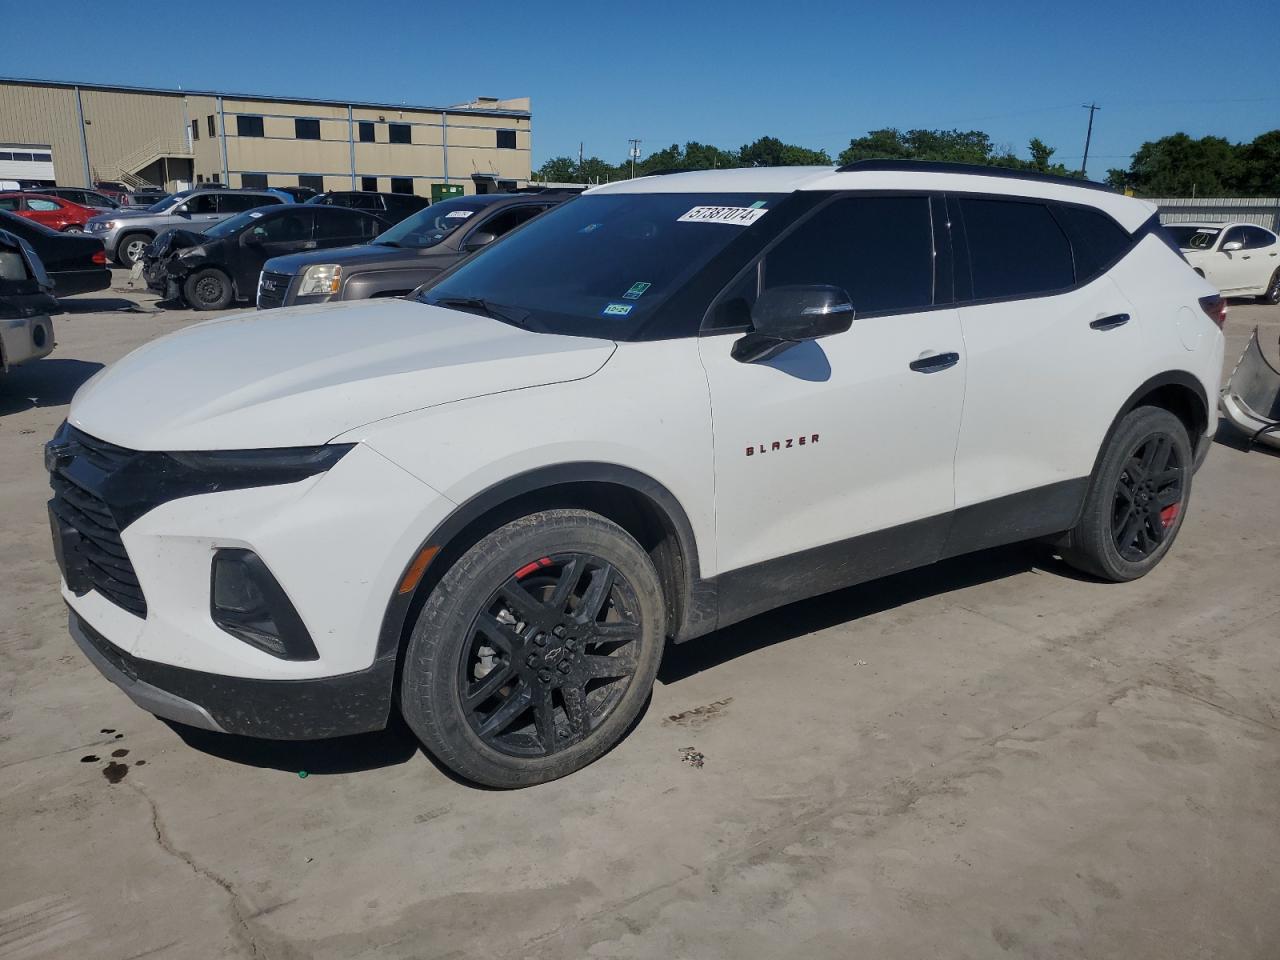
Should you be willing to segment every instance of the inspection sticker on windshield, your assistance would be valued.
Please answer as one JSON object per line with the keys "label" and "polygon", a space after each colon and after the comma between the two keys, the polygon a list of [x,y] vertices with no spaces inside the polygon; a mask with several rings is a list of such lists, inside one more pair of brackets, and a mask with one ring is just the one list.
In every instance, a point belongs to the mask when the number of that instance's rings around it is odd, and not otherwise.
{"label": "inspection sticker on windshield", "polygon": [[446,214],[446,219],[451,218],[457,218],[464,219],[470,217],[473,213],[473,211],[467,210],[455,210]]}
{"label": "inspection sticker on windshield", "polygon": [[635,282],[623,295],[624,299],[633,300],[639,299],[650,287],[652,283],[644,282]]}
{"label": "inspection sticker on windshield", "polygon": [[602,311],[602,316],[627,316],[632,310],[634,306],[630,304],[614,303],[610,303]]}
{"label": "inspection sticker on windshield", "polygon": [[692,222],[723,223],[746,226],[752,224],[767,212],[764,208],[746,207],[696,206],[678,218],[676,222]]}

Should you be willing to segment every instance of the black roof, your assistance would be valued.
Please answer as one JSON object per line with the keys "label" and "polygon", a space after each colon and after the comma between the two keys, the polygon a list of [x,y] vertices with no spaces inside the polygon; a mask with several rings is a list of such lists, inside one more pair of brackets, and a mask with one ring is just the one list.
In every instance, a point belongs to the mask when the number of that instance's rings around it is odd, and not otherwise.
{"label": "black roof", "polygon": [[1064,185],[1110,192],[1116,192],[1106,184],[1084,179],[995,166],[952,162],[891,159],[869,159],[846,164],[838,168],[836,172],[877,172],[884,171],[949,173],[1055,183]]}

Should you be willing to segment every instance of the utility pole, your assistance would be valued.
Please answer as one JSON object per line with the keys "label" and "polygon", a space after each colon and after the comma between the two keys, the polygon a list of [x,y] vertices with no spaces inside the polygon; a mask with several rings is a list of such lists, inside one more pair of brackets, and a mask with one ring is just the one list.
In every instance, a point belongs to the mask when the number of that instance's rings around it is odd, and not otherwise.
{"label": "utility pole", "polygon": [[1089,118],[1081,170],[1082,176],[1087,176],[1087,164],[1090,145],[1093,121],[1095,112],[1102,108],[1095,103],[1081,106],[1089,111]]}
{"label": "utility pole", "polygon": [[629,153],[631,164],[631,178],[635,178],[635,164],[640,155],[640,147],[641,139],[628,139],[630,146]]}
{"label": "utility pole", "polygon": [[584,154],[584,144],[580,141],[578,158],[579,162],[578,168],[579,176],[579,181],[585,184],[586,182],[584,172],[584,162],[583,158]]}

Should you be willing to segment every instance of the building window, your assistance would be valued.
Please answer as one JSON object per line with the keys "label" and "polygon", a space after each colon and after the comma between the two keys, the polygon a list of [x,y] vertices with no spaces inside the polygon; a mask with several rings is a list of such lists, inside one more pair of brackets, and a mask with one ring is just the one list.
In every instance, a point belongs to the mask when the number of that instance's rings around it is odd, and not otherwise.
{"label": "building window", "polygon": [[412,177],[391,177],[391,193],[408,194],[412,195],[414,193]]}
{"label": "building window", "polygon": [[411,144],[411,128],[409,124],[395,123],[388,124],[389,132],[389,142],[397,144]]}
{"label": "building window", "polygon": [[213,173],[210,178],[212,183],[220,183],[220,173]]}
{"label": "building window", "polygon": [[199,124],[197,119],[193,119],[191,122],[191,133],[193,141],[200,139],[200,133]]}
{"label": "building window", "polygon": [[261,189],[268,187],[268,179],[266,174],[254,173],[241,173],[241,186],[247,188],[256,188]]}
{"label": "building window", "polygon": [[315,119],[295,119],[295,138],[301,140],[321,140],[319,120]]}
{"label": "building window", "polygon": [[33,153],[32,156],[34,162],[52,162],[52,155],[49,153]]}
{"label": "building window", "polygon": [[264,136],[263,116],[253,116],[241,115],[237,117],[237,134],[241,137],[256,137],[260,138]]}
{"label": "building window", "polygon": [[196,176],[196,183],[203,183],[205,178],[203,174],[199,173]]}
{"label": "building window", "polygon": [[324,192],[324,185],[323,176],[319,175],[298,175],[298,186],[308,188],[320,192]]}
{"label": "building window", "polygon": [[378,178],[374,176],[361,176],[361,188],[363,191],[376,192],[378,189]]}
{"label": "building window", "polygon": [[360,142],[375,142],[375,124],[371,121],[360,121],[358,125],[359,129],[358,134],[358,138]]}
{"label": "building window", "polygon": [[216,137],[215,119],[214,115],[207,115],[207,131],[210,138]]}
{"label": "building window", "polygon": [[516,149],[516,130],[496,130],[496,146],[500,149]]}

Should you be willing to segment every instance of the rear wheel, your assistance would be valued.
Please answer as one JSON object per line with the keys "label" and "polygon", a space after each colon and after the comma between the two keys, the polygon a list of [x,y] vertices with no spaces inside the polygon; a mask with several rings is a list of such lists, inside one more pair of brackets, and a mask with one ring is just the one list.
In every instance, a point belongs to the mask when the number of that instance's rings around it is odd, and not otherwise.
{"label": "rear wheel", "polygon": [[646,702],[660,661],[665,635],[665,609],[659,580],[649,556],[623,529],[595,514],[576,510],[551,510],[521,518],[484,537],[453,564],[430,594],[415,625],[403,666],[400,709],[409,725],[440,763],[465,779],[494,787],[515,788],[556,779],[591,763],[621,739]]}
{"label": "rear wheel", "polygon": [[132,233],[120,238],[117,248],[117,259],[124,267],[131,267],[142,258],[145,249],[151,241],[150,237],[144,234]]}
{"label": "rear wheel", "polygon": [[210,267],[191,274],[183,283],[183,293],[188,305],[197,310],[214,310],[226,308],[232,302],[233,294],[231,279],[219,270]]}
{"label": "rear wheel", "polygon": [[1280,268],[1277,268],[1270,278],[1266,292],[1259,297],[1259,300],[1264,303],[1273,305],[1280,304]]}
{"label": "rear wheel", "polygon": [[1068,535],[1062,554],[1064,560],[1087,573],[1116,582],[1138,579],[1155,567],[1171,547],[1185,516],[1193,473],[1193,454],[1185,426],[1175,415],[1161,408],[1141,407],[1127,414],[1118,426],[1093,477],[1079,523]]}

